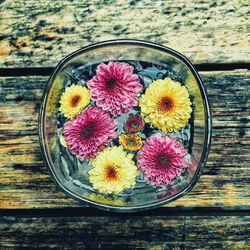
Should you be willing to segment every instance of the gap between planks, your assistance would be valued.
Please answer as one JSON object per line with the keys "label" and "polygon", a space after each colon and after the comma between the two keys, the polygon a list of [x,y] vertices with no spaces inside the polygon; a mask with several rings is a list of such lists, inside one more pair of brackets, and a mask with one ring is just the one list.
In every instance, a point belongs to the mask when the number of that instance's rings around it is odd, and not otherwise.
{"label": "gap between planks", "polygon": [[[54,67],[31,67],[29,68],[0,68],[0,77],[17,76],[50,76],[54,69]],[[250,70],[250,63],[234,63],[228,64],[230,63],[218,64],[209,63],[207,64],[194,64],[195,68],[199,71],[201,72],[205,71],[229,71],[243,69]]]}

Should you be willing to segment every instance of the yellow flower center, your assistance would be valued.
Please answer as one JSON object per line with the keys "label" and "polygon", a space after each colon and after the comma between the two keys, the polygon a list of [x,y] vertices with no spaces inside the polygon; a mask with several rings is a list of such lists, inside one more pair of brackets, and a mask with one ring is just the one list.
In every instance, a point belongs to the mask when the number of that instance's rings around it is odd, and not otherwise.
{"label": "yellow flower center", "polygon": [[165,96],[161,98],[159,102],[158,106],[160,110],[161,111],[163,112],[170,111],[172,110],[174,106],[174,102],[172,98],[168,96]]}
{"label": "yellow flower center", "polygon": [[142,144],[142,140],[141,140],[140,136],[136,135],[126,135],[124,134],[119,136],[119,141],[125,149],[132,151],[135,151],[141,148]]}
{"label": "yellow flower center", "polygon": [[106,165],[105,174],[105,178],[110,181],[115,181],[120,178],[119,177],[118,171],[116,166],[112,165],[108,165],[107,167]]}
{"label": "yellow flower center", "polygon": [[73,95],[70,102],[72,107],[76,107],[80,101],[81,100],[81,96],[79,95],[75,95],[74,97]]}
{"label": "yellow flower center", "polygon": [[132,146],[136,144],[136,141],[132,139],[130,139],[127,141],[127,145]]}
{"label": "yellow flower center", "polygon": [[161,98],[158,104],[159,110],[163,112],[170,111],[172,110],[174,106],[174,102],[172,98],[168,96],[165,96]]}

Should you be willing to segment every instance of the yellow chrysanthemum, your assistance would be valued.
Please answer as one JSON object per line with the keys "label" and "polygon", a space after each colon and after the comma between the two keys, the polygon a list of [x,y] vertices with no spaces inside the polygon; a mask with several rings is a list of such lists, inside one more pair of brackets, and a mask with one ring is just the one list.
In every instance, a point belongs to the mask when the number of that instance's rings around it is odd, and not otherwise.
{"label": "yellow chrysanthemum", "polygon": [[63,113],[65,117],[72,119],[84,109],[90,102],[90,98],[91,96],[89,90],[85,87],[78,85],[73,84],[69,88],[68,86],[63,94],[62,94],[60,102],[61,105],[59,110]]}
{"label": "yellow chrysanthemum", "polygon": [[130,135],[123,134],[119,136],[119,140],[120,144],[124,147],[124,149],[131,151],[135,151],[139,150],[142,146],[142,141],[140,136],[138,135],[132,135],[134,134]]}
{"label": "yellow chrysanthemum", "polygon": [[191,106],[190,108],[191,103],[189,98],[189,94],[185,86],[181,86],[180,82],[175,82],[169,78],[165,78],[164,80],[157,80],[152,82],[146,90],[145,94],[140,98],[139,103],[141,110],[142,115],[146,116],[145,121],[160,129],[164,132],[176,132],[185,126],[189,118],[192,111]]}
{"label": "yellow chrysanthemum", "polygon": [[109,194],[113,193],[117,194],[121,192],[125,189],[132,187],[135,184],[136,180],[135,180],[138,173],[137,167],[132,159],[133,155],[132,154],[128,154],[124,151],[122,147],[115,146],[106,148],[96,156],[92,163],[93,168],[89,172],[89,179],[95,189],[99,190],[100,192]]}

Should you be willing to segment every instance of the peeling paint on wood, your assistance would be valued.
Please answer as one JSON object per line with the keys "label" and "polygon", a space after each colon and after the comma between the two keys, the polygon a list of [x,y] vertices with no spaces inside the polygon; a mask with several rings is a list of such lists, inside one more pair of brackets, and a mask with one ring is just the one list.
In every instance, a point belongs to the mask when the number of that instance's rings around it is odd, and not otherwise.
{"label": "peeling paint on wood", "polygon": [[54,66],[66,55],[89,44],[106,40],[123,38],[140,39],[159,43],[175,49],[181,52],[191,59],[193,63],[227,63],[250,62],[249,10],[248,2],[243,0],[233,2],[227,1],[158,1],[145,0],[135,1],[113,0],[109,1],[97,0],[89,1],[85,0],[69,1],[61,1],[57,0],[51,1],[31,1],[6,0],[0,6],[0,67],[17,67],[21,68],[28,67]]}

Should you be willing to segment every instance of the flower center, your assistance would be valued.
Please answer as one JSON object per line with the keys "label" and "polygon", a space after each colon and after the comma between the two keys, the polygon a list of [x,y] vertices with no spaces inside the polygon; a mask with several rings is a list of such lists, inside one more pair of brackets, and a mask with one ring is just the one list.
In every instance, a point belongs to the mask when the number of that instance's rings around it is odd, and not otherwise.
{"label": "flower center", "polygon": [[113,88],[116,86],[116,80],[112,78],[108,80],[107,83],[107,87],[112,89]]}
{"label": "flower center", "polygon": [[133,139],[129,139],[127,142],[128,145],[130,146],[134,146],[135,145],[135,141]]}
{"label": "flower center", "polygon": [[168,167],[169,163],[170,163],[170,159],[169,156],[163,153],[162,153],[158,155],[156,161],[157,161],[157,165],[164,167]]}
{"label": "flower center", "polygon": [[76,95],[72,97],[71,100],[71,105],[72,107],[76,107],[81,99],[81,96],[80,95]]}
{"label": "flower center", "polygon": [[164,112],[172,110],[172,109],[174,105],[172,98],[166,96],[166,97],[161,98],[161,100],[159,102],[159,109]]}
{"label": "flower center", "polygon": [[117,180],[118,178],[118,173],[117,168],[113,165],[108,165],[106,168],[105,174],[107,179],[111,181],[113,180]]}
{"label": "flower center", "polygon": [[138,122],[136,121],[132,121],[130,125],[131,125],[132,128],[137,128],[138,126]]}
{"label": "flower center", "polygon": [[94,130],[94,124],[92,123],[88,124],[86,126],[82,127],[81,131],[80,132],[80,136],[81,134],[82,139],[87,139],[91,138]]}

